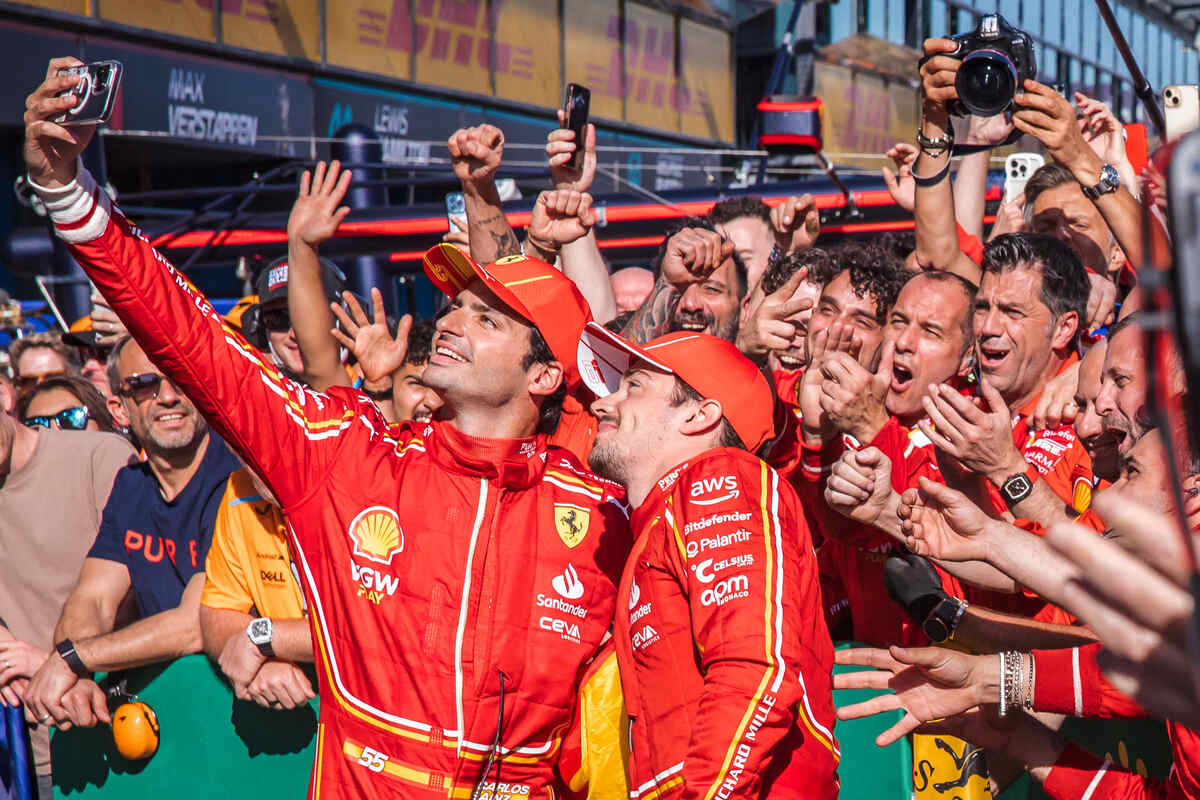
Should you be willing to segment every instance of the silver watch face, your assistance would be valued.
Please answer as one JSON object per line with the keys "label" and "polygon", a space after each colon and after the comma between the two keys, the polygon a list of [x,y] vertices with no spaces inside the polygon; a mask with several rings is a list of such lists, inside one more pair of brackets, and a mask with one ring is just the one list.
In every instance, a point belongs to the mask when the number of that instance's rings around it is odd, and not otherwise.
{"label": "silver watch face", "polygon": [[271,624],[269,620],[265,619],[256,619],[251,624],[249,633],[252,641],[257,644],[269,641],[271,636]]}
{"label": "silver watch face", "polygon": [[1102,167],[1099,184],[1102,190],[1111,191],[1115,191],[1120,185],[1120,180],[1119,173],[1112,165],[1106,164]]}

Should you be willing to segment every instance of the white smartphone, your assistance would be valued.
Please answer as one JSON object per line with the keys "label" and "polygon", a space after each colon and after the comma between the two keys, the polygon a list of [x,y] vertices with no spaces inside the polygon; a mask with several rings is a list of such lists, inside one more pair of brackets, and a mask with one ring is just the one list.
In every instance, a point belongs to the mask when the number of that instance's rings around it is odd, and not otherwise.
{"label": "white smartphone", "polygon": [[1171,85],[1164,88],[1162,93],[1166,128],[1166,137],[1168,141],[1173,141],[1200,127],[1200,87],[1193,85]]}
{"label": "white smartphone", "polygon": [[1005,161],[1004,203],[1010,203],[1024,191],[1026,183],[1035,171],[1045,164],[1043,156],[1036,153],[1024,152],[1010,154]]}
{"label": "white smartphone", "polygon": [[462,192],[449,193],[445,197],[445,202],[447,213],[447,220],[449,232],[455,232],[460,230],[466,233],[467,227],[467,219],[465,209],[465,198]]}

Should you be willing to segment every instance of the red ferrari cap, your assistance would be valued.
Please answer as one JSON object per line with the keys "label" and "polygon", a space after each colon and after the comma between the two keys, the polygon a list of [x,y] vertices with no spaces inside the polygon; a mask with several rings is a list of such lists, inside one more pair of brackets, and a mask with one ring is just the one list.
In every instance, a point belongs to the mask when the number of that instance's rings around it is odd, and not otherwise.
{"label": "red ferrari cap", "polygon": [[751,453],[774,435],[774,394],[767,380],[758,368],[728,341],[703,333],[677,332],[658,337],[640,348],[592,321],[585,328],[579,344],[579,371],[584,382],[597,396],[603,397],[617,390],[621,377],[634,362],[643,361],[658,370],[674,374],[706,398],[717,400],[721,404],[723,415]]}
{"label": "red ferrari cap", "polygon": [[580,379],[577,367],[577,354],[580,337],[585,326],[593,317],[589,305],[573,282],[550,264],[521,255],[508,256],[486,265],[478,264],[452,244],[441,243],[428,250],[423,259],[424,271],[433,283],[452,299],[474,280],[479,279],[512,310],[538,329],[555,357],[562,363],[568,391],[573,393],[579,387]]}

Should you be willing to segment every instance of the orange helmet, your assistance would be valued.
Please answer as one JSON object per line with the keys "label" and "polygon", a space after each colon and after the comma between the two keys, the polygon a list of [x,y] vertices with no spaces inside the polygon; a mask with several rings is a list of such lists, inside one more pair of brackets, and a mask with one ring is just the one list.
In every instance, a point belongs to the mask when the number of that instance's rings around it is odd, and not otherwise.
{"label": "orange helmet", "polygon": [[156,752],[159,742],[159,727],[155,713],[149,705],[140,701],[123,703],[112,715],[112,726],[115,745],[122,756],[130,760],[148,759]]}

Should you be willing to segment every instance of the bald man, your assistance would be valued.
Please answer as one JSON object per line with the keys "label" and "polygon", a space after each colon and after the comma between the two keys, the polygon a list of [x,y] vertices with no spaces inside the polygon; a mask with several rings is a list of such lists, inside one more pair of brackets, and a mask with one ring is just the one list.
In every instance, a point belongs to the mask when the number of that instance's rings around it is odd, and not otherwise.
{"label": "bald man", "polygon": [[653,289],[655,278],[654,273],[648,269],[637,267],[619,269],[611,274],[610,279],[616,302],[618,313],[622,313],[634,311],[638,308]]}

